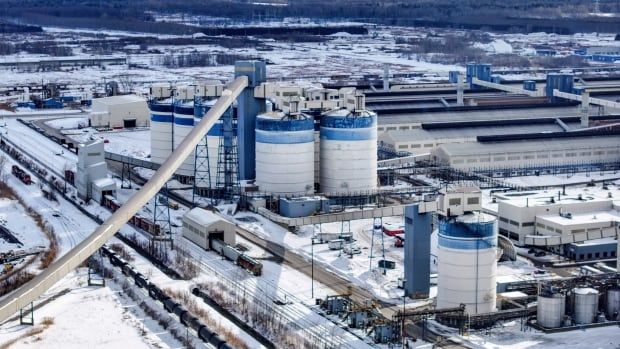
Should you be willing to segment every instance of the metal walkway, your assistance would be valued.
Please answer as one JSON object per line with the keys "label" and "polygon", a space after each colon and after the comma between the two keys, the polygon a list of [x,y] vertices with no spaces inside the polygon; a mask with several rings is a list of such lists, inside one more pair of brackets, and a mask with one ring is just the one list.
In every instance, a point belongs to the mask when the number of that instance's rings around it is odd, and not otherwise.
{"label": "metal walkway", "polygon": [[132,166],[144,168],[152,170],[158,170],[162,165],[149,161],[135,158],[119,154],[106,151],[105,154],[105,160],[113,161],[131,165]]}

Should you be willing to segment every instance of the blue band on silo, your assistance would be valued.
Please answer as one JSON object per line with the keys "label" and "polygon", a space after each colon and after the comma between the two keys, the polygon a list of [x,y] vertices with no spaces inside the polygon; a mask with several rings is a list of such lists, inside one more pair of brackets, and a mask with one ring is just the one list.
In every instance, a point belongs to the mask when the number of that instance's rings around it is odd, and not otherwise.
{"label": "blue band on silo", "polygon": [[375,128],[376,122],[376,115],[365,117],[350,117],[328,116],[327,115],[322,117],[320,123],[321,127],[338,128],[343,128],[347,129],[354,128]]}
{"label": "blue band on silo", "polygon": [[283,131],[277,132],[258,130],[257,128],[256,133],[256,143],[281,144],[291,144],[310,143],[314,143],[314,132],[310,130],[300,131],[293,131],[289,132]]}
{"label": "blue band on silo", "polygon": [[172,113],[173,109],[173,108],[172,104],[168,103],[149,102],[148,105],[149,109],[154,112],[171,113]]}
{"label": "blue band on silo", "polygon": [[458,238],[453,238],[439,234],[438,238],[438,242],[439,246],[447,248],[465,250],[475,250],[492,248],[497,246],[497,237],[475,238],[470,239]]}
{"label": "blue band on silo", "polygon": [[330,128],[322,126],[320,130],[320,138],[322,139],[344,141],[359,141],[376,139],[377,135],[377,129],[373,127],[374,128],[352,128],[348,129],[340,128]]}
{"label": "blue band on silo", "polygon": [[174,120],[174,124],[186,126],[193,126],[194,124],[194,118],[192,117],[188,118],[180,117],[176,117],[175,115]]}
{"label": "blue band on silo", "polygon": [[256,130],[273,131],[294,131],[313,130],[314,126],[314,119],[305,119],[287,120],[277,119],[258,117],[256,120]]}
{"label": "blue band on silo", "polygon": [[168,114],[167,115],[163,114],[151,114],[151,121],[157,122],[168,123],[172,123],[174,118],[173,117],[172,115]]}

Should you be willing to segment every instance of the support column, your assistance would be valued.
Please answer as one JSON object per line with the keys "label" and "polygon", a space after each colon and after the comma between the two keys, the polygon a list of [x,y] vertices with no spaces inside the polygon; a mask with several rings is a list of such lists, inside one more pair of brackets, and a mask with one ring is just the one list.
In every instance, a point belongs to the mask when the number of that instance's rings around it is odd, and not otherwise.
{"label": "support column", "polygon": [[405,291],[408,296],[412,298],[428,298],[430,289],[430,242],[432,213],[419,213],[419,204],[414,204],[405,207],[405,263],[404,267],[405,273]]}
{"label": "support column", "polygon": [[244,180],[255,179],[255,136],[256,116],[261,113],[265,112],[265,100],[254,97],[254,88],[266,81],[266,67],[265,62],[259,61],[237,61],[235,64],[235,77],[244,76],[248,76],[248,85],[239,96],[237,100],[238,130],[238,141],[239,179]]}

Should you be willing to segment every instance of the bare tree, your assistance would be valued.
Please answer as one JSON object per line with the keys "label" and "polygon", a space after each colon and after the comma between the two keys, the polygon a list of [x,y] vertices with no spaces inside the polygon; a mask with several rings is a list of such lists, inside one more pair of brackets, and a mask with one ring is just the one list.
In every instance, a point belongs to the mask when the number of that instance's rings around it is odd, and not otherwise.
{"label": "bare tree", "polygon": [[5,155],[0,155],[0,180],[1,180],[6,183],[6,182],[8,178],[8,171],[6,171],[5,166],[6,164],[7,166],[8,161]]}

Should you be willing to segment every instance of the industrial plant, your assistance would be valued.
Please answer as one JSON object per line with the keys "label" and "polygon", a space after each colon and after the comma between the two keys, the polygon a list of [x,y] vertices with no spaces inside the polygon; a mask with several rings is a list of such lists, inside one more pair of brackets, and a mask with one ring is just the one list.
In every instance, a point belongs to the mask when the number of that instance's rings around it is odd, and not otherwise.
{"label": "industrial plant", "polygon": [[[29,343],[35,330],[44,346],[56,346],[68,327],[80,332],[99,323],[107,335],[71,342],[69,347],[86,347],[118,332],[110,346],[173,348],[495,348],[520,347],[578,348],[580,343],[612,348],[620,346],[620,72],[616,39],[609,37],[574,34],[560,37],[466,30],[462,40],[480,40],[469,46],[489,54],[466,58],[405,49],[436,50],[433,40],[454,46],[459,30],[437,27],[420,38],[403,27],[349,24],[309,26],[318,33],[306,33],[308,26],[241,27],[258,35],[228,33],[233,27],[212,26],[229,34],[180,31],[212,19],[154,12],[148,14],[177,32],[163,39],[105,32],[123,43],[124,56],[109,55],[95,34],[76,33],[85,52],[96,42],[103,55],[66,58],[34,57],[0,63],[11,79],[0,87],[0,252],[0,346]],[[38,73],[75,76],[84,68],[104,82],[21,82],[16,76]],[[506,64],[514,54],[542,67]],[[225,52],[204,53],[202,45],[227,48]],[[305,70],[310,61],[328,72]],[[560,67],[551,66],[549,57],[561,56]],[[252,49],[237,38],[261,43]],[[284,44],[279,29],[293,36]],[[542,39],[551,41],[550,47],[536,46]]]}

